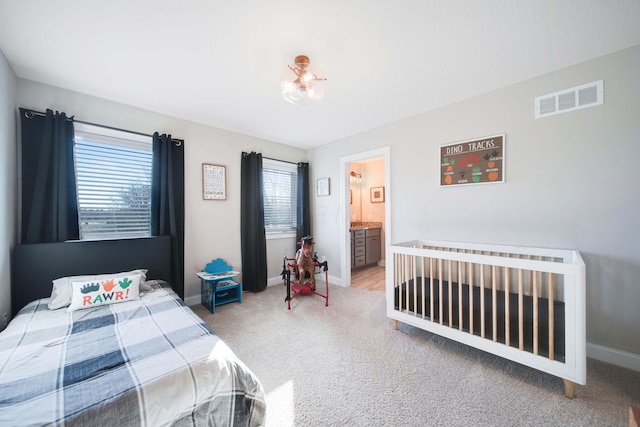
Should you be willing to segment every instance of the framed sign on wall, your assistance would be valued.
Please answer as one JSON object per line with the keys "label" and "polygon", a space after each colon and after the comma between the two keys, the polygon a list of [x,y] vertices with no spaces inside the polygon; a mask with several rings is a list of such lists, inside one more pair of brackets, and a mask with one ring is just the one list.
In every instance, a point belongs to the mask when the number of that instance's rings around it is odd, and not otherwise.
{"label": "framed sign on wall", "polygon": [[327,178],[321,178],[317,180],[317,196],[328,196],[330,193],[330,180],[327,176]]}
{"label": "framed sign on wall", "polygon": [[440,187],[486,183],[503,183],[505,179],[504,169],[505,135],[502,134],[450,144],[440,146]]}
{"label": "framed sign on wall", "polygon": [[370,190],[370,202],[373,203],[380,203],[384,202],[384,187],[382,186],[380,187],[371,187]]}
{"label": "framed sign on wall", "polygon": [[204,163],[202,165],[203,189],[203,200],[226,200],[226,167],[224,166]]}

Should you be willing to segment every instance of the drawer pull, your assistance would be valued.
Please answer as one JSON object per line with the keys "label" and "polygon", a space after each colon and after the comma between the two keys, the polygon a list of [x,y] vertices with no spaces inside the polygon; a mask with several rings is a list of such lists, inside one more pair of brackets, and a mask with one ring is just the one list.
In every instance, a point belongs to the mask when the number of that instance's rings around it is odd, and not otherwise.
{"label": "drawer pull", "polygon": [[219,298],[225,297],[229,295],[229,294],[228,290],[227,292],[220,292],[216,293],[216,297],[221,297]]}

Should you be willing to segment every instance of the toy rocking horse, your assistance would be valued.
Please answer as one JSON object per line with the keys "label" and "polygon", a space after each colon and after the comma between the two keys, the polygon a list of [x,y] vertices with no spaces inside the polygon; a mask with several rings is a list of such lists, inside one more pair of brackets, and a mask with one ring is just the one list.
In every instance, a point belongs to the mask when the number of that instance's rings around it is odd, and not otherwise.
{"label": "toy rocking horse", "polygon": [[[328,265],[326,260],[320,263],[316,252],[313,252],[314,241],[312,236],[304,236],[299,243],[300,247],[296,254],[295,258],[287,258],[286,253],[283,257],[283,267],[282,276],[287,289],[287,295],[285,300],[288,304],[288,309],[291,309],[291,300],[301,294],[314,294],[320,296],[325,299],[325,306],[328,306]],[[316,291],[316,279],[315,275],[322,271],[325,273],[325,295]],[[292,282],[291,273],[295,274]]]}

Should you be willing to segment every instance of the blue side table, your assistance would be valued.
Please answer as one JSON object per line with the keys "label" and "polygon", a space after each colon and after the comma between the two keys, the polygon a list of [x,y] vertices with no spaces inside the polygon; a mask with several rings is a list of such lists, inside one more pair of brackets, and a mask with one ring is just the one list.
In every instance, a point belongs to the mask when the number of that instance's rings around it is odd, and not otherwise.
{"label": "blue side table", "polygon": [[195,274],[201,279],[201,302],[211,313],[215,313],[215,307],[224,304],[232,302],[242,302],[242,284],[232,279],[241,273],[234,271],[227,271],[229,272],[214,273],[200,272]]}

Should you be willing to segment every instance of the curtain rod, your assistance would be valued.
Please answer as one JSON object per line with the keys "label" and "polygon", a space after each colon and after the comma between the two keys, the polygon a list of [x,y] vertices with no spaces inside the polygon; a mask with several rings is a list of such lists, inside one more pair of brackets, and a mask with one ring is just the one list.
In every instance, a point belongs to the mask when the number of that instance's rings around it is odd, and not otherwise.
{"label": "curtain rod", "polygon": [[294,162],[277,159],[263,156],[263,159],[265,159],[277,161],[291,164],[298,165],[301,163],[305,163],[303,162]]}
{"label": "curtain rod", "polygon": [[[154,136],[145,133],[118,128],[99,124],[78,120],[72,117],[66,119],[70,121],[103,128],[118,131],[126,132],[148,137],[152,137]],[[26,109],[25,115],[27,118],[31,118],[36,115],[46,117],[46,113],[30,109]],[[178,144],[178,146],[184,143],[183,139],[172,138],[171,141]]]}

